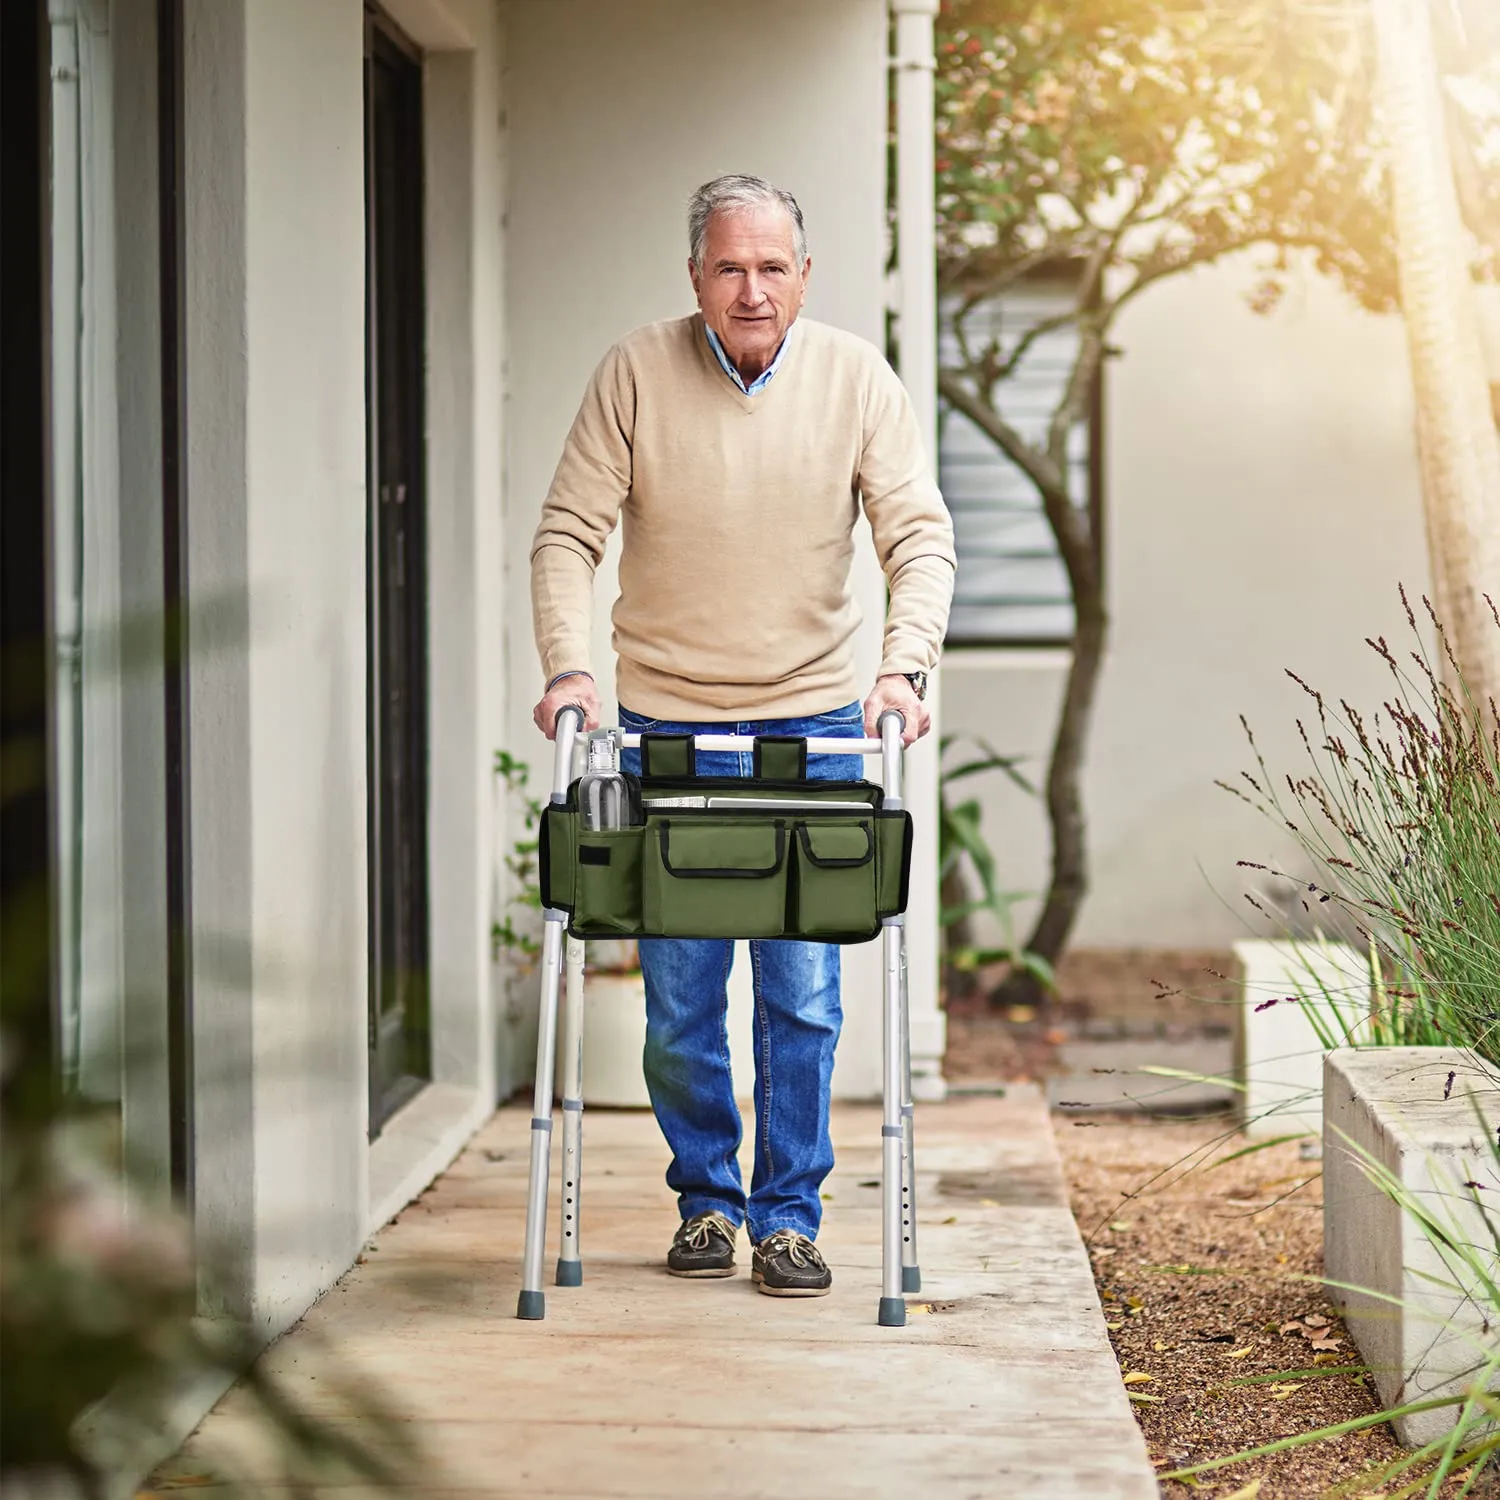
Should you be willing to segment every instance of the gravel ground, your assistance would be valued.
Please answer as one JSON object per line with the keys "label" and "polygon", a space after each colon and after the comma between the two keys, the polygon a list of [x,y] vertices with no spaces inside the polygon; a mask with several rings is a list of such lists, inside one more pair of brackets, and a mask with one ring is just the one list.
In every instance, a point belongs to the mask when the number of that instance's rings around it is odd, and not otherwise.
{"label": "gravel ground", "polygon": [[[1295,1142],[1215,1165],[1244,1144],[1226,1120],[1170,1121],[1101,1117],[1087,1121],[1053,1116],[1075,1214],[1090,1251],[1113,1342],[1154,1462],[1166,1472],[1375,1412],[1380,1408],[1367,1376],[1339,1371],[1360,1362],[1357,1352],[1317,1280],[1323,1267],[1319,1162],[1302,1160]],[[1255,1500],[1313,1500],[1402,1456],[1391,1429],[1383,1424],[1362,1432],[1198,1476],[1195,1490],[1178,1481],[1163,1481],[1163,1496],[1255,1496]],[[1356,1484],[1344,1494],[1375,1497],[1400,1487]],[[1469,1495],[1500,1496],[1500,1483],[1485,1477]]]}
{"label": "gravel ground", "polygon": [[[1321,1167],[1291,1142],[1223,1162],[1246,1143],[1225,1116],[1181,1119],[1057,1112],[1054,1121],[1074,1211],[1089,1249],[1116,1352],[1155,1465],[1163,1473],[1376,1412],[1380,1405],[1348,1335],[1318,1281],[1322,1271]],[[1044,1077],[1055,1071],[1060,1049],[1081,1036],[1178,1036],[1219,1030],[1229,1016],[1228,955],[1137,952],[1069,955],[1060,972],[1062,996],[1039,1012],[1011,1019],[968,1004],[949,1010],[948,1077],[956,1083]],[[1365,1431],[1203,1474],[1190,1483],[1164,1479],[1162,1495],[1223,1500],[1319,1500],[1333,1492],[1350,1497],[1390,1496],[1402,1488],[1365,1479],[1403,1455],[1389,1426],[1381,1423]],[[1487,1476],[1466,1493],[1489,1500],[1500,1498],[1500,1479]],[[1449,1500],[1461,1491],[1455,1480],[1441,1494]]]}

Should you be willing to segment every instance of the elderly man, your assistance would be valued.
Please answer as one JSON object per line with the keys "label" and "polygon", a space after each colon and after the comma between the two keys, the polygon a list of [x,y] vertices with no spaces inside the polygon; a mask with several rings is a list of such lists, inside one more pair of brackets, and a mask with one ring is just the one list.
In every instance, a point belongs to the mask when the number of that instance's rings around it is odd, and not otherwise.
{"label": "elderly man", "polygon": [[[908,744],[928,730],[924,691],[944,634],[955,572],[952,532],[905,390],[875,346],[800,316],[811,268],[801,211],[792,196],[755,177],[727,176],[705,185],[690,200],[688,268],[700,311],[633,331],[606,354],[587,388],[543,508],[531,555],[534,625],[546,687],[534,720],[550,738],[560,709],[576,704],[594,729],[601,715],[590,663],[593,576],[618,517],[624,522],[619,597],[612,616],[621,725],[629,730],[843,737],[872,735],[884,710],[901,712]],[[731,1081],[725,1017],[732,942],[650,938],[639,943],[647,1003],[646,1082],[673,1159],[667,1175],[683,1219],[667,1255],[667,1271],[686,1278],[733,1275],[738,1226],[748,1224],[754,1283],[771,1296],[820,1296],[831,1288],[832,1273],[814,1243],[821,1222],[820,1188],[832,1166],[828,1091],[841,1020],[838,947],[786,940],[752,942],[756,1127],[753,1177],[747,1198],[736,1161],[742,1126]],[[850,587],[854,529],[862,507],[889,586],[882,665],[861,704],[851,648],[861,618]],[[856,755],[813,757],[810,776],[857,778],[863,762]],[[699,755],[700,774],[748,775],[748,755]]]}

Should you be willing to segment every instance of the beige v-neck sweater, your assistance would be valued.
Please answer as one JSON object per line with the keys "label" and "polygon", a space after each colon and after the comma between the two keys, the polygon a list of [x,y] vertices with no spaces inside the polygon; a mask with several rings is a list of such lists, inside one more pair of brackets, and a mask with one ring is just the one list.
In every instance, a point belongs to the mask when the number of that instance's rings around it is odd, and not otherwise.
{"label": "beige v-neck sweater", "polygon": [[606,354],[587,388],[543,507],[531,554],[534,624],[544,677],[590,667],[593,575],[618,517],[623,526],[619,598],[612,616],[619,703],[649,718],[708,722],[815,715],[863,698],[874,684],[856,679],[851,646],[861,618],[850,584],[855,528],[862,506],[890,589],[880,673],[930,671],[938,657],[951,600],[955,563],[951,522],[925,456],[908,394],[878,350],[853,335],[801,318],[776,377],[755,397],[738,390],[715,360],[699,314],[636,329]]}

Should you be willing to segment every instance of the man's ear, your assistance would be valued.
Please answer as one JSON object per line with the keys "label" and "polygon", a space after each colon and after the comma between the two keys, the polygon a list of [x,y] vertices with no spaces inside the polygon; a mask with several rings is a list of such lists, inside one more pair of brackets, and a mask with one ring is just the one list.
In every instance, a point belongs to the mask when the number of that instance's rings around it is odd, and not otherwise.
{"label": "man's ear", "polygon": [[701,298],[701,290],[699,272],[694,261],[691,256],[687,264],[691,283],[696,297]]}
{"label": "man's ear", "polygon": [[812,269],[812,259],[809,255],[804,264],[802,274],[802,303],[805,303],[806,292]]}

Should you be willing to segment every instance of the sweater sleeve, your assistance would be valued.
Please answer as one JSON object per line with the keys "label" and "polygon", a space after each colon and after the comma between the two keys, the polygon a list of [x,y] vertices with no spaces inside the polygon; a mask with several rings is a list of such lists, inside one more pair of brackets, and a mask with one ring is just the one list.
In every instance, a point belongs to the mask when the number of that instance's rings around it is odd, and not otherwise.
{"label": "sweater sleeve", "polygon": [[625,354],[617,346],[605,356],[589,382],[544,502],[530,553],[534,634],[545,680],[567,671],[590,671],[594,576],[631,486],[635,395],[634,378]]}
{"label": "sweater sleeve", "polygon": [[882,360],[866,410],[864,440],[858,479],[864,511],[869,521],[889,593],[880,675],[931,670],[938,660],[946,630],[954,585],[956,560],[951,519],[929,465],[909,395],[894,372]]}

